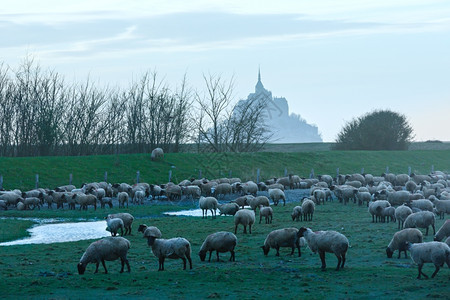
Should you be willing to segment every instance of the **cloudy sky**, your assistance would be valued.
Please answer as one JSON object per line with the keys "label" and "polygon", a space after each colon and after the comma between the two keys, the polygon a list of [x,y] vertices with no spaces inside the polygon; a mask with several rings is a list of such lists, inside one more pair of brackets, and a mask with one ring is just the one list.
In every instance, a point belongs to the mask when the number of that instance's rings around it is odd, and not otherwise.
{"label": "cloudy sky", "polygon": [[309,123],[316,124],[325,141],[333,141],[345,122],[375,109],[391,109],[406,115],[414,129],[417,141],[435,139],[450,141],[450,1],[382,0],[373,1],[353,0],[280,0],[274,1],[252,0],[159,0],[79,0],[75,1],[45,0],[38,1],[2,0],[0,11],[0,61],[15,68],[30,54],[43,67],[57,71],[70,81],[82,81],[88,77],[104,84],[125,86],[146,71],[154,70],[163,77],[170,86],[177,86],[186,73],[190,85],[195,89],[202,90],[202,74],[214,74],[226,79],[235,78],[234,96],[236,100],[245,98],[254,90],[260,66],[263,85],[275,95],[288,99],[291,112],[299,114]]}

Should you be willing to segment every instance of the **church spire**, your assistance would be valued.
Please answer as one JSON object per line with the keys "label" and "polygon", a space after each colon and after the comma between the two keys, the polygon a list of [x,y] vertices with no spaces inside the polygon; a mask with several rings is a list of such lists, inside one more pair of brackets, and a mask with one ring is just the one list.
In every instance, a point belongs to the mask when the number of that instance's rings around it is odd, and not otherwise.
{"label": "church spire", "polygon": [[258,72],[258,81],[261,81],[260,68],[260,67],[259,65]]}
{"label": "church spire", "polygon": [[258,69],[258,81],[255,87],[255,92],[265,91],[263,90],[265,90],[263,85],[261,81],[260,66]]}

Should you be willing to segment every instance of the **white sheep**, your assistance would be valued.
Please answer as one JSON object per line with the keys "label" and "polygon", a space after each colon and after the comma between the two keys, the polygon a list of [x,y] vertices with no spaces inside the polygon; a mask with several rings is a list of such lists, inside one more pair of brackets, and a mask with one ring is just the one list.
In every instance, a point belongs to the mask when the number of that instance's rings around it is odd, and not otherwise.
{"label": "white sheep", "polygon": [[248,204],[251,208],[253,210],[256,212],[256,209],[262,205],[267,207],[270,206],[270,202],[268,198],[265,196],[258,196],[256,197],[248,198],[247,202]]}
{"label": "white sheep", "polygon": [[324,190],[325,189],[319,188],[321,189],[316,189],[313,193],[314,196],[317,202],[317,204],[320,204],[321,200],[323,204],[325,204],[326,194]]}
{"label": "white sheep", "polygon": [[119,208],[125,208],[125,202],[128,209],[129,195],[127,192],[123,191],[121,192],[119,192],[117,196],[119,204]]}
{"label": "white sheep", "polygon": [[260,220],[259,222],[260,224],[263,217],[265,218],[265,222],[266,224],[270,224],[272,223],[273,215],[273,210],[270,206],[266,207],[265,207],[262,205],[259,206],[260,212]]}
{"label": "white sheep", "polygon": [[247,234],[247,230],[246,229],[248,225],[249,227],[249,232],[251,235],[251,230],[252,226],[255,222],[255,212],[252,210],[246,209],[242,209],[238,211],[237,211],[234,217],[235,229],[235,235],[237,232],[237,228],[239,224],[243,225],[244,229],[243,233]]}
{"label": "white sheep", "polygon": [[219,253],[231,252],[230,261],[235,261],[235,252],[234,250],[237,244],[237,237],[233,233],[221,231],[208,235],[204,241],[200,249],[199,254],[201,261],[205,261],[206,253],[209,252],[209,261],[211,261],[211,256],[213,251],[216,251],[217,261],[219,261]]}
{"label": "white sheep", "polygon": [[163,149],[159,148],[156,148],[152,150],[151,155],[151,159],[152,161],[161,160],[164,158],[164,153]]}
{"label": "white sheep", "polygon": [[285,206],[286,202],[286,197],[284,191],[280,190],[282,189],[274,188],[276,189],[268,189],[269,198],[273,201],[274,205],[277,206],[280,200],[283,200],[283,206]]}
{"label": "white sheep", "polygon": [[399,229],[403,228],[404,222],[409,215],[413,213],[412,211],[409,207],[405,205],[402,205],[395,208],[395,215],[394,213],[395,218],[398,222],[398,229]]}
{"label": "white sheep", "polygon": [[219,213],[221,215],[233,215],[234,217],[235,213],[239,210],[239,205],[236,203],[228,203],[224,204],[218,205]]}
{"label": "white sheep", "polygon": [[133,202],[137,204],[144,204],[145,196],[146,198],[145,190],[136,190],[134,193]]}
{"label": "white sheep", "polygon": [[[305,243],[303,238],[298,237],[298,228],[284,228],[282,229],[274,230],[268,234],[264,242],[264,245],[261,247],[265,256],[267,256],[269,252],[270,248],[276,249],[276,256],[280,256],[279,251],[280,247],[290,247],[291,251],[290,255],[293,255],[296,247],[298,250],[298,256],[301,257],[301,251],[300,246],[304,246]],[[299,244],[302,239],[303,244]]]}
{"label": "white sheep", "polygon": [[420,279],[422,274],[426,279],[428,276],[422,272],[422,270],[424,263],[430,262],[435,265],[435,270],[431,277],[433,279],[445,262],[450,269],[450,247],[446,243],[434,241],[430,242],[415,244],[407,243],[407,248],[410,252],[411,257],[414,262],[418,265],[418,269],[419,273],[417,278]]}
{"label": "white sheep", "polygon": [[26,197],[28,198],[24,198],[23,201],[24,204],[26,209],[33,209],[37,207],[40,211],[41,203],[41,199],[37,197]]}
{"label": "white sheep", "polygon": [[387,200],[392,206],[401,205],[409,201],[410,199],[410,193],[407,191],[401,190],[403,191],[386,191],[387,195]]}
{"label": "white sheep", "polygon": [[407,228],[402,230],[395,233],[387,248],[386,249],[386,253],[388,258],[392,258],[394,251],[398,249],[398,258],[400,259],[402,250],[403,252],[404,250],[405,258],[407,258],[406,247],[406,242],[415,243],[422,243],[423,239],[423,235],[422,235],[421,231],[415,228]]}
{"label": "white sheep", "polygon": [[148,245],[153,248],[152,249],[153,254],[159,259],[159,266],[158,271],[163,271],[165,258],[176,259],[180,258],[183,262],[183,270],[186,270],[186,261],[189,261],[190,269],[192,269],[191,250],[191,244],[187,239],[180,237],[168,239],[162,239],[160,230],[156,227],[150,226],[145,229],[143,238],[147,238]]}
{"label": "white sheep", "polygon": [[435,217],[434,213],[427,211],[421,211],[419,212],[413,213],[407,217],[404,223],[404,228],[426,228],[426,235],[428,235],[428,229],[430,225],[432,226],[433,230],[433,235],[435,235]]}
{"label": "white sheep", "polygon": [[3,200],[8,206],[11,205],[16,206],[19,202],[23,201],[23,198],[19,194],[12,192],[6,192],[0,195],[0,200]]}
{"label": "white sheep", "polygon": [[106,237],[106,238],[99,240],[95,242],[91,243],[84,253],[79,262],[77,266],[80,275],[84,274],[87,264],[92,263],[96,263],[95,273],[99,272],[98,271],[99,263],[101,262],[105,270],[105,274],[107,273],[107,269],[105,264],[105,260],[110,261],[117,260],[119,257],[121,261],[121,268],[120,273],[124,272],[124,264],[128,265],[127,266],[128,272],[130,272],[130,266],[127,258],[127,254],[130,247],[130,243],[127,239],[120,237]]}
{"label": "white sheep", "polygon": [[302,207],[303,217],[304,221],[312,221],[313,216],[315,209],[315,205],[314,201],[310,200],[311,199],[304,198],[301,207]]}
{"label": "white sheep", "polygon": [[423,211],[427,210],[425,211],[433,212],[434,207],[432,202],[430,200],[426,199],[418,199],[420,200],[415,200],[409,201],[405,204],[412,208],[418,208]]}
{"label": "white sheep", "polygon": [[446,214],[450,214],[450,200],[440,200],[435,197],[436,196],[431,196],[430,199],[430,201],[432,201],[436,209],[437,214],[440,216],[440,219],[444,219],[445,215]]}
{"label": "white sheep", "polygon": [[381,220],[384,209],[391,206],[389,202],[386,200],[375,200],[377,201],[369,202],[368,211],[371,214],[372,218],[372,223],[377,222],[379,218]]}
{"label": "white sheep", "polygon": [[358,190],[356,197],[358,201],[358,205],[363,205],[361,204],[366,203],[367,206],[369,202],[372,201],[372,196],[370,192],[366,192],[364,191]]}
{"label": "white sheep", "polygon": [[218,207],[218,202],[216,198],[212,197],[205,197],[201,196],[199,200],[199,206],[202,210],[202,218],[207,218],[207,214],[208,210],[210,210],[213,218],[216,218],[216,211]]}
{"label": "white sheep", "polygon": [[300,218],[300,221],[303,221],[303,211],[301,206],[295,206],[292,211],[291,216],[293,221],[299,221]]}
{"label": "white sheep", "polygon": [[118,232],[119,228],[121,232],[121,236],[123,236],[124,224],[123,220],[120,218],[112,218],[109,216],[105,218],[107,223],[107,228],[106,230],[110,232],[112,236],[116,236]]}
{"label": "white sheep", "polygon": [[327,252],[335,254],[338,260],[338,262],[336,270],[343,269],[346,259],[346,253],[349,246],[349,242],[347,238],[342,234],[338,232],[334,231],[322,231],[314,232],[309,228],[301,227],[298,232],[298,237],[302,237],[304,236],[311,251],[315,253],[318,252],[322,263],[321,269],[326,270],[325,253]]}
{"label": "white sheep", "polygon": [[6,201],[2,200],[0,200],[0,208],[6,211],[7,209],[7,205]]}
{"label": "white sheep", "polygon": [[114,214],[108,214],[108,216],[106,217],[113,218],[121,218],[124,224],[125,231],[124,235],[128,235],[127,234],[131,235],[132,228],[132,224],[134,220],[134,218],[131,214],[127,213],[118,213]]}
{"label": "white sheep", "polygon": [[396,222],[395,215],[395,207],[391,206],[389,207],[385,207],[383,211],[382,212],[382,216],[383,222],[385,222],[387,218],[387,222],[388,224],[390,220],[391,221]]}
{"label": "white sheep", "polygon": [[[201,196],[201,190],[199,186],[195,185],[188,185],[186,186],[182,186],[182,194],[189,198],[196,199],[200,198]],[[188,183],[190,184],[190,182]],[[180,185],[181,187],[181,184]]]}
{"label": "white sheep", "polygon": [[435,235],[434,238],[435,241],[441,241],[446,237],[450,237],[450,219],[449,219],[444,222],[444,223],[439,229]]}
{"label": "white sheep", "polygon": [[[244,206],[248,204],[248,202],[247,204],[248,196],[243,196],[239,197],[231,201],[232,203],[236,203],[239,207],[244,208]],[[251,197],[253,197],[252,195]]]}

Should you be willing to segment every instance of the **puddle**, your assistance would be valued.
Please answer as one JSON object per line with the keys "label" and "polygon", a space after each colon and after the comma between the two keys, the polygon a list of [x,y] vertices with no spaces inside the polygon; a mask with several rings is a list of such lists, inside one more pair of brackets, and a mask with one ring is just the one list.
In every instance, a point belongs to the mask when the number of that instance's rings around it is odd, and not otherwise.
{"label": "puddle", "polygon": [[92,222],[61,223],[53,224],[48,224],[36,226],[27,230],[31,235],[30,237],[14,241],[0,243],[0,246],[22,245],[27,244],[44,244],[68,242],[91,239],[96,239],[108,236],[110,236],[110,232],[106,231],[106,221],[96,221]]}
{"label": "puddle", "polygon": [[[189,210],[186,210],[170,212],[166,212],[164,213],[165,215],[178,216],[189,216],[198,217],[202,217],[202,210],[200,209],[193,209]],[[208,212],[207,216],[210,217],[211,217],[211,211],[208,210]],[[216,210],[217,214],[218,217],[219,215],[219,210]]]}

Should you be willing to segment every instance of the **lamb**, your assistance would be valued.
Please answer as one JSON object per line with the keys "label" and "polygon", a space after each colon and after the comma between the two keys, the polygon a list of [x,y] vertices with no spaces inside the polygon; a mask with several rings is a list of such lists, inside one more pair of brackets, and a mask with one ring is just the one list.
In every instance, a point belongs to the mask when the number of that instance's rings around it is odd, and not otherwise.
{"label": "lamb", "polygon": [[413,213],[411,209],[411,208],[405,205],[400,205],[402,206],[398,206],[395,210],[395,215],[394,213],[395,218],[398,222],[398,229],[399,229],[403,228],[404,222],[409,215]]}
{"label": "lamb", "polygon": [[436,233],[434,237],[434,241],[442,241],[446,236],[449,237],[450,237],[450,219],[449,219],[445,221],[445,222],[439,229],[437,233]]}
{"label": "lamb", "polygon": [[168,239],[162,239],[160,230],[156,227],[150,226],[145,229],[143,238],[147,238],[147,243],[152,249],[153,254],[159,259],[159,266],[158,271],[163,271],[165,258],[178,259],[178,258],[182,259],[183,263],[183,270],[186,270],[186,260],[189,261],[190,269],[192,269],[191,250],[191,244],[187,239],[180,237]]}
{"label": "lamb", "polygon": [[134,218],[131,214],[127,213],[117,213],[115,214],[108,214],[108,216],[106,217],[113,218],[118,218],[122,219],[124,225],[125,231],[124,235],[128,235],[127,234],[131,235],[132,228],[132,224],[134,220]]}
{"label": "lamb", "polygon": [[275,188],[275,189],[268,189],[269,197],[273,202],[275,206],[277,206],[281,198],[283,201],[283,206],[285,206],[286,202],[286,197],[283,191],[280,189]]}
{"label": "lamb", "polygon": [[389,202],[386,200],[375,200],[377,201],[369,202],[368,212],[372,215],[372,223],[377,222],[379,218],[382,218],[382,213],[384,212],[384,208],[391,206]]}
{"label": "lamb", "polygon": [[269,252],[270,248],[276,249],[276,256],[280,256],[279,251],[280,247],[290,247],[291,251],[290,255],[293,255],[296,247],[298,250],[298,256],[301,257],[301,251],[300,246],[303,246],[305,243],[303,238],[298,237],[299,230],[296,228],[284,228],[282,229],[274,230],[268,234],[264,242],[264,245],[261,247],[265,256],[267,256]]}
{"label": "lamb", "polygon": [[107,227],[106,230],[110,232],[112,236],[116,236],[118,232],[119,228],[121,231],[121,236],[123,236],[124,224],[123,220],[120,218],[112,218],[109,216],[105,218],[107,223]]}
{"label": "lamb", "polygon": [[227,204],[218,205],[218,210],[219,208],[220,215],[233,215],[234,217],[235,213],[239,210],[239,205],[235,203],[225,203]]}
{"label": "lamb", "polygon": [[237,237],[233,233],[221,231],[208,235],[204,241],[200,249],[199,253],[198,253],[201,261],[205,261],[206,253],[209,252],[209,263],[211,260],[212,251],[216,251],[217,261],[219,261],[219,253],[231,252],[230,261],[235,261],[235,252],[234,250],[237,244]]}
{"label": "lamb", "polygon": [[433,196],[429,198],[433,203],[435,206],[437,214],[440,216],[440,219],[444,219],[446,213],[449,214],[450,214],[450,201],[448,200],[440,200]]}
{"label": "lamb", "polygon": [[422,243],[423,239],[423,235],[422,235],[421,231],[415,228],[409,228],[401,230],[395,233],[387,248],[386,249],[386,253],[388,258],[392,258],[394,251],[398,249],[398,259],[400,259],[402,250],[403,252],[404,250],[405,258],[407,258],[406,247],[406,242],[415,243]]}
{"label": "lamb", "polygon": [[269,199],[265,196],[259,196],[247,200],[248,203],[252,210],[254,210],[256,213],[256,207],[257,209],[260,205],[265,206],[270,206],[270,204]]}
{"label": "lamb", "polygon": [[231,202],[236,203],[239,207],[244,208],[245,205],[247,205],[248,196],[243,196],[236,198],[237,199],[231,201]]}
{"label": "lamb", "polygon": [[113,207],[112,198],[110,197],[104,197],[100,199],[99,198],[100,205],[101,203],[101,208],[105,208],[106,204],[108,204],[109,208],[112,208]]}
{"label": "lamb", "polygon": [[265,207],[262,205],[259,206],[260,212],[260,219],[259,223],[261,223],[262,218],[265,217],[265,222],[266,224],[270,224],[272,223],[273,215],[273,209],[269,206],[270,207]]}
{"label": "lamb", "polygon": [[251,235],[251,228],[252,226],[255,222],[255,213],[253,210],[243,209],[238,211],[237,211],[234,217],[235,229],[235,235],[237,232],[237,228],[239,224],[243,225],[244,229],[243,233],[246,234],[247,232],[246,228],[249,226],[249,232]]}
{"label": "lamb", "polygon": [[305,198],[304,199],[301,206],[302,207],[303,215],[303,219],[306,221],[312,221],[313,216],[315,208],[315,202],[309,199]]}
{"label": "lamb", "polygon": [[119,192],[117,196],[119,204],[119,208],[125,208],[125,202],[128,209],[129,196],[127,192],[121,191],[123,192]]}
{"label": "lamb", "polygon": [[292,211],[291,216],[293,221],[299,221],[300,218],[300,221],[303,221],[303,214],[302,207],[300,206],[295,206]]}
{"label": "lamb", "polygon": [[156,148],[152,150],[151,155],[151,160],[153,161],[162,160],[164,157],[164,153],[163,149],[159,148]]}
{"label": "lamb", "polygon": [[435,235],[435,218],[434,213],[427,211],[421,211],[419,212],[413,213],[407,217],[404,223],[404,228],[416,228],[414,227],[422,228],[426,228],[426,235],[428,235],[428,229],[430,225],[432,226],[433,230],[433,235]]}
{"label": "lamb", "polygon": [[121,261],[121,268],[120,273],[124,272],[124,264],[128,265],[127,266],[128,272],[130,272],[130,266],[127,258],[127,254],[130,247],[130,243],[127,239],[120,237],[106,237],[106,238],[99,240],[95,242],[91,243],[84,253],[79,262],[77,266],[79,275],[84,274],[86,267],[88,263],[96,263],[96,268],[94,273],[98,272],[99,263],[101,262],[104,268],[106,274],[108,273],[106,268],[105,261],[110,261],[117,260],[119,257]]}
{"label": "lamb", "polygon": [[346,259],[346,253],[349,246],[349,242],[347,238],[342,234],[338,232],[334,231],[322,231],[314,232],[309,228],[301,227],[297,234],[298,237],[302,237],[304,236],[311,251],[315,253],[318,251],[322,264],[321,268],[323,272],[326,268],[325,255],[326,252],[333,253],[337,256],[338,262],[336,270],[343,269]]}
{"label": "lamb", "polygon": [[446,243],[434,241],[430,242],[416,244],[406,243],[406,246],[410,253],[412,260],[418,265],[418,269],[419,273],[417,278],[420,279],[422,274],[426,279],[428,276],[422,272],[422,270],[424,263],[431,262],[435,265],[435,270],[431,277],[433,279],[445,262],[450,269],[450,247]]}
{"label": "lamb", "polygon": [[213,218],[216,218],[216,210],[218,206],[218,202],[216,198],[212,197],[205,197],[201,196],[199,200],[199,206],[202,210],[202,218],[207,218],[207,214],[208,210],[210,210]]}
{"label": "lamb", "polygon": [[395,207],[391,206],[389,207],[385,207],[381,214],[382,216],[383,222],[385,222],[387,218],[387,223],[389,223],[390,220],[394,222],[396,222],[395,215]]}

